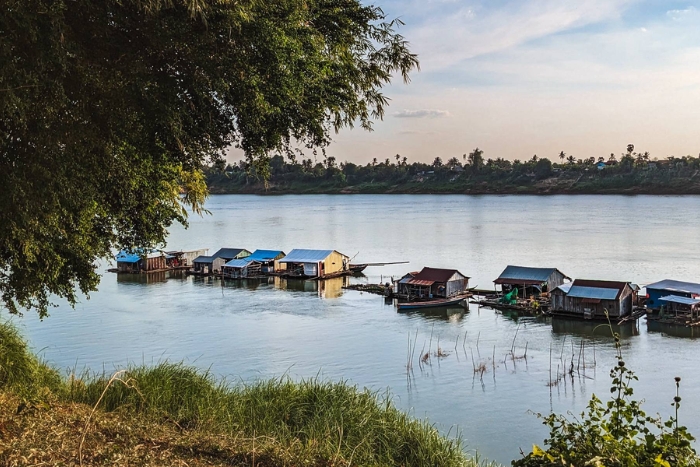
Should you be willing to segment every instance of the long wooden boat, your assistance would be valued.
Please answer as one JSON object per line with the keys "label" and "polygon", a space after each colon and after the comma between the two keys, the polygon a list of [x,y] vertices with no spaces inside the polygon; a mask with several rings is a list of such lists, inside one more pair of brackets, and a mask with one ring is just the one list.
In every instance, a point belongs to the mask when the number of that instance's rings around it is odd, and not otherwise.
{"label": "long wooden boat", "polygon": [[399,311],[408,310],[415,310],[438,307],[444,307],[459,304],[472,295],[470,294],[462,294],[457,296],[441,299],[434,299],[430,300],[409,302],[397,303],[397,308]]}
{"label": "long wooden boat", "polygon": [[361,272],[368,267],[368,264],[350,264],[348,265],[348,269],[352,274]]}

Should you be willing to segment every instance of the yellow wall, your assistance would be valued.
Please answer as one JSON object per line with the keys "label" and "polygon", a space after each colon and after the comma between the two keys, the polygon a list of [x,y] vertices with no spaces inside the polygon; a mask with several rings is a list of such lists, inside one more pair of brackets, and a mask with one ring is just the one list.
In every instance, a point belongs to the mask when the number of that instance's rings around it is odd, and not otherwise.
{"label": "yellow wall", "polygon": [[343,270],[343,257],[349,262],[349,257],[335,251],[333,251],[324,261],[324,274],[326,275],[335,273]]}

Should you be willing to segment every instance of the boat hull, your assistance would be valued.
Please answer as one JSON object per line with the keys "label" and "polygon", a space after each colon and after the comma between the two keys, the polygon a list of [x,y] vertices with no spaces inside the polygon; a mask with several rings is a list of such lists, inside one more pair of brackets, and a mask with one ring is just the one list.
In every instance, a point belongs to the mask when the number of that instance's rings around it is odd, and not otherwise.
{"label": "boat hull", "polygon": [[399,311],[412,310],[416,310],[457,305],[461,304],[465,300],[471,295],[460,295],[460,296],[443,299],[438,299],[423,301],[409,302],[397,303],[397,308]]}

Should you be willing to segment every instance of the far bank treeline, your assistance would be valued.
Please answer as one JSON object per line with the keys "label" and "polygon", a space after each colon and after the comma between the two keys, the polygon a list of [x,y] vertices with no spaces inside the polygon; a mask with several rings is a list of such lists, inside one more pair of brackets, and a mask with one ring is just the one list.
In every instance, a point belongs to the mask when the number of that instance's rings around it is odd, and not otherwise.
{"label": "far bank treeline", "polygon": [[461,158],[454,157],[446,161],[437,156],[431,164],[412,162],[399,154],[381,161],[374,159],[366,165],[338,161],[330,156],[317,161],[308,158],[299,160],[292,154],[286,158],[280,155],[271,156],[266,163],[250,164],[244,161],[231,165],[221,163],[206,169],[207,183],[211,193],[264,193],[273,194],[296,193],[448,193],[495,194],[700,194],[700,157],[687,156],[683,157],[652,158],[648,152],[637,152],[631,143],[622,154],[612,153],[605,157],[578,159],[562,151],[554,160],[534,156],[528,160],[491,159],[478,147]]}

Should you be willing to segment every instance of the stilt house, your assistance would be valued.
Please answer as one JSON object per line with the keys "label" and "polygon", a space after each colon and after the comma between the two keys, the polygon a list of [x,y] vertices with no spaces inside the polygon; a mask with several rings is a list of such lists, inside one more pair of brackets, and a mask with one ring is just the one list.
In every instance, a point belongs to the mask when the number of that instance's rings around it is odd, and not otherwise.
{"label": "stilt house", "polygon": [[[646,304],[647,309],[658,310],[664,305],[666,309],[670,303],[681,303],[672,297],[679,297],[692,300],[696,299],[700,299],[700,284],[666,279],[646,286],[646,293],[647,297]],[[688,302],[688,300],[683,301]]]}
{"label": "stilt house", "polygon": [[589,280],[576,279],[573,283],[560,285],[550,293],[551,299],[550,310],[552,314],[590,319],[605,319],[606,309],[611,319],[618,319],[631,313],[633,306],[635,292],[630,283],[625,282]]}
{"label": "stilt house", "polygon": [[146,272],[160,270],[164,270],[167,268],[165,254],[155,249],[148,252],[141,250],[132,251],[126,250],[122,250],[116,255],[117,267],[118,272],[127,272],[131,273]]}
{"label": "stilt house", "polygon": [[406,295],[411,299],[414,298],[426,299],[439,298],[446,298],[461,294],[468,288],[468,282],[469,278],[458,271],[454,269],[444,269],[425,267],[416,274],[412,273],[399,280],[398,285],[398,293]]}
{"label": "stilt house", "polygon": [[251,252],[245,249],[239,248],[222,248],[211,256],[199,256],[193,261],[194,271],[203,274],[216,274],[220,273],[224,264],[234,259],[241,259],[250,256]]}
{"label": "stilt house", "polygon": [[509,292],[516,287],[519,289],[519,295],[525,297],[532,295],[539,295],[544,292],[548,292],[563,284],[567,280],[572,280],[556,268],[538,268],[509,265],[494,282],[495,285],[501,285],[503,293]]}
{"label": "stilt house", "polygon": [[322,250],[294,249],[282,259],[278,261],[280,271],[286,275],[291,277],[324,278],[340,276],[348,273],[349,257],[334,250]]}
{"label": "stilt house", "polygon": [[242,259],[235,259],[228,262],[223,266],[222,271],[224,277],[229,278],[241,278],[265,276],[272,273],[279,268],[279,260],[285,256],[285,253],[279,250],[257,250],[249,256]]}

